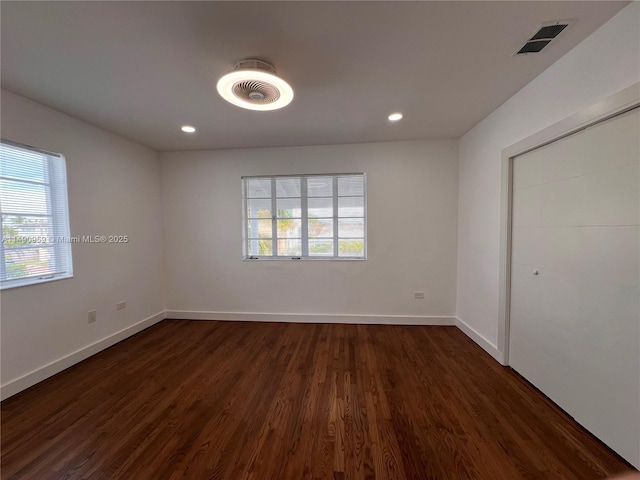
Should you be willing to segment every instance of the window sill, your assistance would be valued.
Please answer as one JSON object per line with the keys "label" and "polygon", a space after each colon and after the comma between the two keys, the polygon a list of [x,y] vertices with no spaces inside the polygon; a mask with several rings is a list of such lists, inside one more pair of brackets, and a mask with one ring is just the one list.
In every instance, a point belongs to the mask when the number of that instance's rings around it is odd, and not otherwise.
{"label": "window sill", "polygon": [[347,261],[365,261],[368,259],[365,257],[299,257],[281,257],[243,257],[243,261],[251,262],[260,261],[310,261],[315,262],[322,261],[320,262],[340,261],[338,262]]}
{"label": "window sill", "polygon": [[73,273],[68,275],[60,276],[56,276],[49,278],[44,278],[28,279],[11,281],[3,282],[0,286],[0,291],[16,288],[34,285],[62,280],[66,279],[73,278]]}

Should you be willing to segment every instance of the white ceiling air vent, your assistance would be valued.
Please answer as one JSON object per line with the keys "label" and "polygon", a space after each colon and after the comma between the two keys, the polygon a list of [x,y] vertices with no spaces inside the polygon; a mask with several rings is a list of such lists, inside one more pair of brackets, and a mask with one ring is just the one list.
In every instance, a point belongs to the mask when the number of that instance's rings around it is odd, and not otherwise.
{"label": "white ceiling air vent", "polygon": [[540,26],[537,30],[521,47],[514,55],[524,55],[534,53],[538,53],[545,48],[569,26],[569,22],[565,21],[556,21],[554,22],[548,22]]}
{"label": "white ceiling air vent", "polygon": [[293,90],[289,84],[275,74],[275,68],[270,64],[264,61],[256,59],[249,59],[238,62],[232,71],[220,78],[217,84],[217,90],[222,97],[229,102],[241,108],[262,111],[279,109],[289,104],[293,98]]}

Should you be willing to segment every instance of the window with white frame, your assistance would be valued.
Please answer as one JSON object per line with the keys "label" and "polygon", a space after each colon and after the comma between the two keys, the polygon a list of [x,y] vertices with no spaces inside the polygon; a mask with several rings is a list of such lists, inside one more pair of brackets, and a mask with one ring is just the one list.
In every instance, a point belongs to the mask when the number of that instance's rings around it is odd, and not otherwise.
{"label": "window with white frame", "polygon": [[0,288],[4,289],[70,277],[72,276],[72,262],[69,229],[65,160],[63,156],[3,140],[0,144],[0,221],[2,228],[2,241],[0,245]]}
{"label": "window with white frame", "polygon": [[338,174],[243,177],[244,219],[243,251],[244,259],[366,259],[366,181],[364,173]]}

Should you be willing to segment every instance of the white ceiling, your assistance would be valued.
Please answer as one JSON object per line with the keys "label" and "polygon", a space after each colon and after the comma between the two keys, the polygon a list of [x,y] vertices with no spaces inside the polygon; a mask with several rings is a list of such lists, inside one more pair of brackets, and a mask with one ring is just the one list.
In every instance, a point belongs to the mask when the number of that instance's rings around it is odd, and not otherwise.
{"label": "white ceiling", "polygon": [[[172,150],[350,143],[409,139],[458,138],[629,3],[609,1],[451,2],[2,2],[1,37],[2,87],[23,95],[161,151]],[[245,111],[223,101],[216,92],[216,81],[240,59],[254,56],[270,61],[295,90],[294,102],[282,110],[267,112]],[[545,21],[572,19],[572,25],[540,55],[510,56]],[[387,114],[402,110],[405,119],[393,125],[387,119]],[[182,124],[193,124],[198,130],[194,136],[179,132]]]}

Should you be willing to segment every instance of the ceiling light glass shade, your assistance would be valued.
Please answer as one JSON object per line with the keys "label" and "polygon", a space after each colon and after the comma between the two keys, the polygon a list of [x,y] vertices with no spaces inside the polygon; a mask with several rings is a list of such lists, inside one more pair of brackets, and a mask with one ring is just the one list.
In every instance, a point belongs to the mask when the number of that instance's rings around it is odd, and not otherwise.
{"label": "ceiling light glass shade", "polygon": [[196,130],[195,127],[189,125],[185,125],[181,127],[181,130],[186,133],[195,133]]}
{"label": "ceiling light glass shade", "polygon": [[403,118],[403,117],[402,113],[396,112],[397,113],[393,113],[388,116],[389,121],[398,121]]}
{"label": "ceiling light glass shade", "polygon": [[[252,110],[263,111],[276,110],[284,107],[293,101],[294,93],[292,87],[285,81],[279,77],[266,71],[251,69],[246,70],[235,70],[227,74],[220,78],[217,84],[217,90],[222,97],[229,102],[239,107]],[[274,101],[269,103],[253,103],[237,96],[234,92],[236,86],[248,83],[246,82],[262,82],[271,85],[277,89],[279,93],[279,97]],[[258,93],[255,99],[259,99]]]}

